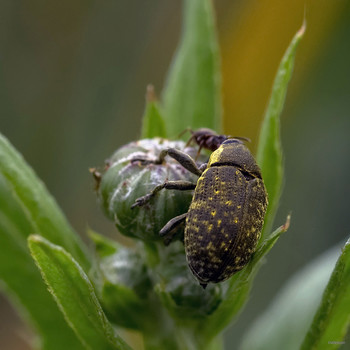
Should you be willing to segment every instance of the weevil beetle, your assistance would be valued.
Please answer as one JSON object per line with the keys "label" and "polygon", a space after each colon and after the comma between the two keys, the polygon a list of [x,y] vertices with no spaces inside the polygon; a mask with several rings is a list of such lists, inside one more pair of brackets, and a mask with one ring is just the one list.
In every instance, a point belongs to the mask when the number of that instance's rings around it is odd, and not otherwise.
{"label": "weevil beetle", "polygon": [[204,288],[209,283],[218,283],[230,278],[234,273],[244,268],[255,251],[261,232],[267,205],[267,193],[262,178],[260,170],[248,148],[238,139],[227,139],[211,155],[207,164],[198,167],[190,156],[176,149],[168,149],[162,152],[159,157],[159,162],[163,162],[166,155],[168,155],[176,160],[189,171],[199,176],[197,183],[173,181],[168,181],[156,187],[151,193],[137,199],[132,207],[144,205],[161,189],[195,190],[188,212],[172,219],[160,231],[160,235],[168,235],[174,227],[185,220],[184,244],[187,261],[190,269],[195,277]]}

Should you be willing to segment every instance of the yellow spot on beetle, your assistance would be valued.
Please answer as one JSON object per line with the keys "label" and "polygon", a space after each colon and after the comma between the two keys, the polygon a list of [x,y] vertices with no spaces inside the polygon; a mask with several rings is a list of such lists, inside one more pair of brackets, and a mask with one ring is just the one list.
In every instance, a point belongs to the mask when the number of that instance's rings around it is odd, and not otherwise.
{"label": "yellow spot on beetle", "polygon": [[218,162],[220,159],[222,151],[223,153],[223,148],[221,145],[216,151],[211,154],[208,164],[208,168],[209,168],[211,164]]}
{"label": "yellow spot on beetle", "polygon": [[211,213],[211,214],[214,218],[216,214],[216,210],[212,210]]}
{"label": "yellow spot on beetle", "polygon": [[213,243],[210,241],[207,246],[207,247],[205,248],[209,250],[213,248]]}

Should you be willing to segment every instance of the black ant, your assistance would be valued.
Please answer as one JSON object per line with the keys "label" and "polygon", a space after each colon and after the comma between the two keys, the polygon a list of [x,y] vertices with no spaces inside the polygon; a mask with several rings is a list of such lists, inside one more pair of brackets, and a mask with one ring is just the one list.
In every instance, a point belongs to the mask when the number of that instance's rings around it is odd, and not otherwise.
{"label": "black ant", "polygon": [[194,130],[188,128],[181,133],[180,136],[186,131],[190,131],[192,135],[188,141],[185,147],[187,147],[194,141],[199,147],[196,158],[198,157],[202,148],[212,151],[214,151],[218,149],[222,143],[228,139],[232,138],[239,139],[245,141],[250,142],[250,139],[243,137],[233,137],[229,135],[219,135],[214,131],[208,128],[202,128]]}

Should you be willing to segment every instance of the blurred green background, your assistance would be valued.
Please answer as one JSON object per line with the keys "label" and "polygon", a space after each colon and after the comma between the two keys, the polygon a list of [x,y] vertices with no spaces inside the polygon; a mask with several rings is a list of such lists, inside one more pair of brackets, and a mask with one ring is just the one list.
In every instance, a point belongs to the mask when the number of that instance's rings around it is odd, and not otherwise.
{"label": "blurred green background", "polygon": [[[119,146],[139,137],[146,85],[152,83],[160,94],[170,61],[176,47],[181,27],[181,1],[150,0],[146,1],[44,1],[0,0],[0,129],[23,155],[56,198],[76,230],[84,235],[87,225],[100,232],[116,236],[116,230],[98,208],[89,167],[100,165]],[[216,0],[217,23],[222,55],[225,133],[252,138],[251,150],[255,150],[261,120],[279,62],[292,37],[300,26],[306,12],[307,30],[297,52],[295,68],[282,118],[282,130],[285,161],[285,186],[275,227],[283,223],[287,214],[292,211],[292,227],[272,251],[257,278],[248,304],[237,323],[226,331],[227,349],[237,349],[243,332],[266,307],[291,275],[321,253],[347,237],[350,231],[348,218],[350,191],[349,179],[350,165],[350,117],[350,3],[344,0],[295,1],[291,3],[274,0]],[[29,349],[25,339],[28,331],[3,297],[0,303],[0,349]]]}

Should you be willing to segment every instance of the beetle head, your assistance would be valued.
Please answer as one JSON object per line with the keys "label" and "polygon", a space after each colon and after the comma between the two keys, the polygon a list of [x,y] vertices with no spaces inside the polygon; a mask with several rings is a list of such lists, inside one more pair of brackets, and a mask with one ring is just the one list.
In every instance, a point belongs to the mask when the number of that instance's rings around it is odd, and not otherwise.
{"label": "beetle head", "polygon": [[235,138],[231,138],[229,139],[228,139],[223,142],[222,141],[222,145],[233,144],[243,144],[243,140]]}

